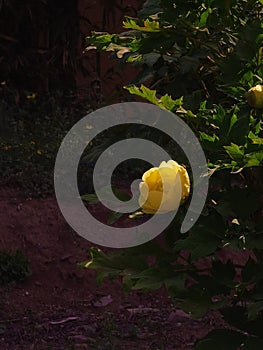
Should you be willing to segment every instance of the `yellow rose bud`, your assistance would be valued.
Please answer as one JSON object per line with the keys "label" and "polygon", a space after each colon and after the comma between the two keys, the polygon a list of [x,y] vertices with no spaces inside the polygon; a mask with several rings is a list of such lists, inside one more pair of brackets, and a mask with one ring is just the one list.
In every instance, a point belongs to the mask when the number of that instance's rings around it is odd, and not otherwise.
{"label": "yellow rose bud", "polygon": [[159,214],[177,210],[180,204],[189,195],[190,189],[190,182],[188,174],[185,168],[172,160],[167,161],[169,162],[162,162],[159,167],[155,167],[150,169],[143,174],[142,181],[140,184],[140,192],[139,203],[144,213],[151,214],[157,213]]}
{"label": "yellow rose bud", "polygon": [[251,88],[248,92],[247,94],[247,98],[248,104],[252,107],[260,109],[263,108],[263,85],[256,85],[256,86]]}

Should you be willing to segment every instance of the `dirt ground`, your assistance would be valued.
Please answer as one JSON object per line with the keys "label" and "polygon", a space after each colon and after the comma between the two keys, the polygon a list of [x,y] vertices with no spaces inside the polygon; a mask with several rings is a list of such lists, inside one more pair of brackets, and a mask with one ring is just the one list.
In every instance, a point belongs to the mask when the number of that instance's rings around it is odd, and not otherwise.
{"label": "dirt ground", "polygon": [[90,243],[79,236],[68,226],[59,210],[54,197],[43,199],[28,199],[16,189],[0,189],[0,250],[22,250],[30,260],[32,274],[25,282],[0,289],[0,350],[62,349],[131,350],[190,350],[198,338],[202,337],[215,327],[223,326],[223,322],[217,314],[211,313],[201,320],[193,320],[180,310],[175,310],[171,301],[164,290],[148,294],[140,292],[124,293],[120,281],[105,281],[100,287],[96,283],[94,271],[81,269],[76,264],[87,259]]}

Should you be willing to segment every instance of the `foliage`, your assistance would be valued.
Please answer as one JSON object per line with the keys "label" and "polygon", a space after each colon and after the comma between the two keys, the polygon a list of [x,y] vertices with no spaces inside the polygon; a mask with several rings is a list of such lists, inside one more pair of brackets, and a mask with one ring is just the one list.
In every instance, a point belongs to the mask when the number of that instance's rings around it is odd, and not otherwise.
{"label": "foliage", "polygon": [[88,44],[101,50],[114,51],[117,57],[126,62],[130,62],[143,68],[134,81],[137,86],[148,81],[151,88],[156,88],[159,95],[169,94],[174,98],[180,98],[183,94],[185,105],[194,111],[199,108],[200,101],[206,98],[210,105],[220,97],[221,103],[230,104],[229,95],[236,101],[242,100],[244,92],[258,82],[262,74],[261,55],[262,31],[261,22],[262,8],[258,1],[236,1],[224,2],[216,0],[202,2],[196,1],[180,1],[176,3],[166,0],[148,0],[139,14],[139,20],[127,18],[123,26],[131,30],[120,34],[94,33],[87,40]]}
{"label": "foliage", "polygon": [[31,274],[29,262],[27,258],[23,253],[19,251],[14,252],[10,252],[0,251],[0,286],[3,286],[9,283],[14,282],[20,282],[24,281],[26,277],[27,277]]}
{"label": "foliage", "polygon": [[[122,250],[109,254],[95,248],[91,249],[91,259],[85,266],[97,270],[99,282],[105,277],[114,278],[121,275],[126,290],[155,290],[164,286],[173,298],[176,306],[196,317],[203,317],[208,310],[218,310],[231,327],[235,327],[235,331],[229,329],[215,330],[196,343],[196,349],[253,349],[262,347],[263,339],[261,329],[263,317],[263,275],[261,271],[263,262],[262,177],[263,153],[262,122],[262,110],[251,108],[247,103],[245,93],[252,87],[263,82],[263,31],[262,20],[263,10],[261,1],[221,1],[217,0],[189,1],[147,0],[139,14],[139,18],[126,18],[123,27],[129,30],[119,34],[93,33],[87,40],[89,45],[101,51],[112,51],[118,60],[140,66],[141,70],[131,85],[126,87],[131,94],[177,114],[189,125],[198,137],[207,157],[210,178],[209,193],[205,207],[198,221],[190,231],[183,235],[178,231],[187,208],[187,203],[181,208],[172,224],[163,234],[164,243],[149,242],[141,246]],[[242,262],[234,258],[233,250],[238,252]],[[177,150],[172,147],[171,154],[176,155]],[[228,259],[220,258],[223,252]],[[129,135],[128,128],[122,136]],[[242,257],[246,252],[248,259]],[[149,265],[149,256],[153,262]],[[173,158],[179,162],[181,158]]]}

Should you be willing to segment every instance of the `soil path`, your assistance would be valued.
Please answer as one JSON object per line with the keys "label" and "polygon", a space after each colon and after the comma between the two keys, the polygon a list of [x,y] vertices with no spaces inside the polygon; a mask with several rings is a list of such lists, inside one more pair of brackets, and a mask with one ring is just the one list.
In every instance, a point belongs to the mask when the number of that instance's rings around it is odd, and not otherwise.
{"label": "soil path", "polygon": [[109,349],[144,350],[191,350],[196,339],[205,335],[208,331],[223,323],[217,315],[211,314],[201,320],[191,320],[185,313],[174,309],[171,301],[163,290],[154,293],[146,294],[140,292],[124,293],[119,280],[104,282],[101,286],[97,286],[94,271],[80,269],[77,264],[87,259],[90,243],[79,236],[68,226],[58,208],[55,198],[39,199],[26,198],[16,189],[0,189],[0,250],[22,250],[30,260],[32,275],[23,283],[0,289],[0,350],[84,349],[105,350]]}

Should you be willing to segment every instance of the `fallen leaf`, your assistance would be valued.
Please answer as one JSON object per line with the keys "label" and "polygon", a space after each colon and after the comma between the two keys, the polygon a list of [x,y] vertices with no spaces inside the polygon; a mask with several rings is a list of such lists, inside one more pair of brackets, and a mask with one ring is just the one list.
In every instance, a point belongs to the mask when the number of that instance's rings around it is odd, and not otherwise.
{"label": "fallen leaf", "polygon": [[111,296],[112,295],[106,295],[108,296],[104,296],[98,301],[93,303],[95,304],[92,304],[96,307],[104,307],[111,303],[113,300]]}

